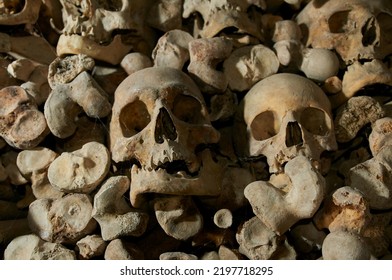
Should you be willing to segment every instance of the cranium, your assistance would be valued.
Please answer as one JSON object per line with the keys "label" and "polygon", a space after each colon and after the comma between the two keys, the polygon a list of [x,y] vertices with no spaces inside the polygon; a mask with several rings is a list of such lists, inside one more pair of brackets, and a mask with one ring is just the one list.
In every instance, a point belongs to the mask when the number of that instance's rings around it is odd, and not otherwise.
{"label": "cranium", "polygon": [[244,1],[234,0],[210,0],[206,1],[202,0],[185,0],[183,6],[183,18],[188,18],[195,14],[194,31],[194,36],[204,38],[212,38],[220,35],[230,37],[233,41],[241,44],[258,43],[262,40],[261,23],[260,14],[259,10],[267,8],[264,0],[248,0]]}
{"label": "cranium", "polygon": [[357,60],[378,58],[376,59],[382,59],[392,53],[392,40],[390,35],[392,30],[392,2],[388,0],[376,0],[372,1],[360,0],[356,0],[342,1],[338,0],[320,1],[313,0],[300,12],[296,20],[307,36],[306,45],[315,48],[321,48],[334,49],[347,64]]}
{"label": "cranium", "polygon": [[234,138],[236,150],[243,157],[253,157],[266,156],[271,173],[282,172],[282,168],[285,163],[298,155],[303,155],[314,161],[320,160],[321,153],[326,150],[333,150],[337,148],[333,127],[333,122],[329,100],[321,89],[314,83],[308,79],[295,74],[281,73],[266,78],[254,85],[241,102],[235,124],[236,130]]}
{"label": "cranium", "polygon": [[112,158],[115,162],[130,161],[136,163],[132,166],[131,201],[134,206],[138,207],[138,195],[145,192],[183,195],[218,195],[222,171],[218,164],[214,162],[208,149],[200,149],[205,145],[217,143],[219,139],[219,132],[212,127],[203,97],[194,82],[185,74],[177,69],[165,67],[151,67],[139,71],[132,74],[122,82],[116,90],[110,126],[110,143]]}
{"label": "cranium", "polygon": [[59,56],[68,53],[76,54],[81,53],[86,54],[96,59],[106,61],[113,64],[118,64],[126,53],[143,41],[142,37],[145,33],[143,22],[149,0],[145,1],[112,0],[108,1],[95,0],[60,0],[63,7],[63,15],[64,27],[58,43],[57,50]]}

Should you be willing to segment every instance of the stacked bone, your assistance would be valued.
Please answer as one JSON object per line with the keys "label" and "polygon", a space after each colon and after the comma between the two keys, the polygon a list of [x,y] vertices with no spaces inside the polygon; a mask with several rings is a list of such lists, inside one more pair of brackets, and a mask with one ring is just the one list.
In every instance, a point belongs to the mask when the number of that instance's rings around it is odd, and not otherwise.
{"label": "stacked bone", "polygon": [[250,1],[228,0],[67,1],[12,0],[0,3],[0,252],[2,259],[342,259],[387,259],[392,257],[392,85],[391,58],[392,6],[390,1],[340,0],[268,0]]}

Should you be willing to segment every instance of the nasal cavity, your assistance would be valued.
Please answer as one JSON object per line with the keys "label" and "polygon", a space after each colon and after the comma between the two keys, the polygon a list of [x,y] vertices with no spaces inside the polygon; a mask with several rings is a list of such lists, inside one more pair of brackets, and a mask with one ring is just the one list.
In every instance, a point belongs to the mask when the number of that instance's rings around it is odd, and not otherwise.
{"label": "nasal cavity", "polygon": [[372,17],[368,19],[362,28],[361,31],[363,37],[362,38],[362,42],[363,46],[371,46],[369,45],[378,46],[379,44],[379,42],[377,34],[377,22],[375,18],[373,17]]}
{"label": "nasal cavity", "polygon": [[155,133],[155,141],[160,144],[164,142],[164,139],[170,140],[174,141],[177,137],[177,132],[174,124],[169,114],[165,108],[161,108],[158,115],[156,124]]}
{"label": "nasal cavity", "polygon": [[298,145],[303,144],[302,133],[302,131],[298,123],[296,122],[289,122],[286,128],[286,139],[285,141],[286,147],[290,147]]}

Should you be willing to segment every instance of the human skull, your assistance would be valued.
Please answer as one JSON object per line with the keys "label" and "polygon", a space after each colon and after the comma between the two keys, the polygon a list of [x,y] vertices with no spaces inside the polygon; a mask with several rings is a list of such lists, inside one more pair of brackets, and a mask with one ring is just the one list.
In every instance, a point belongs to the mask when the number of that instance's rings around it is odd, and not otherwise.
{"label": "human skull", "polygon": [[[167,67],[151,67],[139,71],[132,74],[122,82],[116,90],[110,126],[110,144],[112,155],[112,159],[116,162],[130,161],[134,163],[131,172],[132,179],[131,194],[131,201],[136,208],[139,203],[133,198],[138,193],[148,192],[183,195],[218,195],[217,190],[206,186],[205,176],[213,178],[218,186],[219,174],[206,174],[211,172],[215,172],[217,164],[211,159],[211,155],[208,149],[203,149],[203,145],[217,143],[219,139],[219,132],[212,127],[203,97],[196,85],[186,74],[179,70]],[[199,149],[204,151],[199,153]]]}
{"label": "human skull", "polygon": [[195,17],[194,30],[194,37],[209,38],[219,36],[219,35],[231,38],[233,41],[245,44],[262,42],[261,17],[260,10],[266,8],[265,0],[248,0],[244,1],[234,0],[210,0],[206,1],[202,0],[184,0],[183,18],[189,18],[193,15],[199,15]]}
{"label": "human skull", "polygon": [[147,7],[151,0],[143,1],[113,0],[108,1],[96,0],[60,0],[63,10],[62,10],[64,26],[58,43],[57,50],[59,56],[63,54],[70,53],[74,54],[83,53],[97,59],[106,60],[101,58],[103,52],[108,52],[108,49],[100,51],[87,47],[90,45],[112,47],[110,51],[115,52],[121,51],[122,55],[115,61],[107,61],[113,64],[119,63],[124,55],[129,52],[132,47],[136,48],[136,46],[142,42],[145,31],[144,26],[144,17]]}
{"label": "human skull", "polygon": [[392,2],[389,0],[375,0],[371,1],[363,0],[354,0],[344,1],[338,0],[320,1],[312,0],[298,15],[296,20],[301,27],[306,39],[306,45],[315,48],[319,48],[334,49],[341,57],[348,64],[361,59],[382,59],[392,53],[392,41],[391,37],[392,27]]}
{"label": "human skull", "polygon": [[283,165],[291,159],[299,155],[303,155],[314,161],[320,160],[321,153],[326,150],[333,150],[337,148],[334,132],[330,103],[323,91],[314,83],[308,79],[295,74],[283,73],[270,76],[262,80],[253,86],[241,102],[235,123],[234,143],[237,153],[243,157],[253,157],[266,156],[271,173],[279,173],[283,171]]}

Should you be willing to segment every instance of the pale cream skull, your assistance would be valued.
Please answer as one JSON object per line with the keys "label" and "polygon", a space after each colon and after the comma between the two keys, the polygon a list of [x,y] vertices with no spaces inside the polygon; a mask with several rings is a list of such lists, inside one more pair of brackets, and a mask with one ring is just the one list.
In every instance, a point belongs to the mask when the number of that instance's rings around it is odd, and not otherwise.
{"label": "pale cream skull", "polygon": [[314,48],[319,48],[334,49],[346,63],[351,63],[357,60],[366,59],[382,59],[392,53],[392,1],[388,0],[350,0],[346,1],[336,0],[330,0],[328,1],[311,1],[297,16],[296,21],[300,25],[306,40],[305,44]]}
{"label": "pale cream skull", "polygon": [[[211,154],[203,152],[199,154],[196,149],[219,141],[219,132],[213,128],[210,122],[208,112],[203,97],[194,82],[183,72],[174,68],[162,67],[153,67],[141,70],[131,75],[122,82],[116,90],[110,126],[110,144],[112,155],[112,159],[116,162],[128,161],[135,162],[132,169],[131,201],[135,206],[139,205],[136,196],[141,193],[150,192],[183,195],[217,195],[219,191],[219,174],[212,174],[208,175],[217,187],[202,186],[207,183],[204,178],[198,183],[197,178],[205,176],[217,169],[216,165],[211,158]],[[207,164],[210,164],[211,170],[205,170]]]}
{"label": "pale cream skull", "polygon": [[281,73],[266,78],[254,85],[241,102],[234,126],[235,130],[234,137],[235,149],[241,157],[251,157],[266,156],[271,173],[283,172],[283,164],[298,155],[303,155],[315,161],[320,160],[321,153],[326,150],[335,150],[337,146],[334,133],[330,103],[323,91],[314,83],[308,79],[295,74]]}

